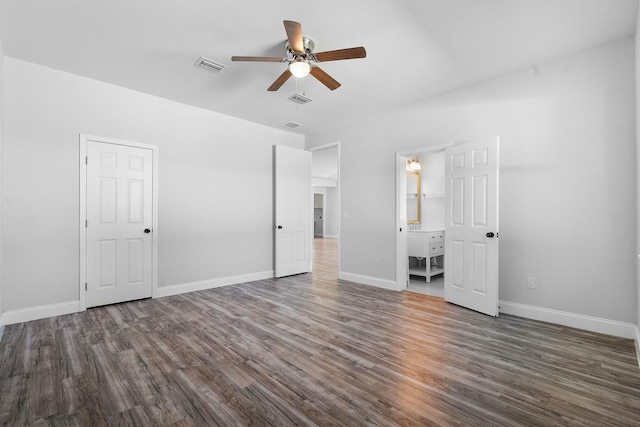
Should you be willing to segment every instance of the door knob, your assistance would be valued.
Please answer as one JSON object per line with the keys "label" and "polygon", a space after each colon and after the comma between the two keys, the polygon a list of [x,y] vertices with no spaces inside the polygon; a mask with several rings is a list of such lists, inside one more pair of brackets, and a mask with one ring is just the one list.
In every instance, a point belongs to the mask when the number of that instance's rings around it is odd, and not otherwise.
{"label": "door knob", "polygon": [[487,234],[486,232],[486,237],[491,238],[492,238],[496,235],[492,232],[488,232]]}
{"label": "door knob", "polygon": [[145,234],[147,234],[151,232],[152,231],[148,228],[147,227],[144,231]]}
{"label": "door knob", "polygon": [[280,224],[279,226],[278,224],[277,229],[282,229],[283,228]]}

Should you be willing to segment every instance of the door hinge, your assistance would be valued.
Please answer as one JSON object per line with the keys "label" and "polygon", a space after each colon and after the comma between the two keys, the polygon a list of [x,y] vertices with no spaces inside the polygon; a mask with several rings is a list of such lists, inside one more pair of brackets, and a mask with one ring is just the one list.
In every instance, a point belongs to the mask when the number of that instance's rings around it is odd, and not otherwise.
{"label": "door hinge", "polygon": [[88,285],[86,281],[85,283],[85,291],[89,290],[88,289]]}
{"label": "door hinge", "polygon": [[88,156],[86,156],[85,159],[85,164],[88,165]]}
{"label": "door hinge", "polygon": [[88,221],[86,218],[85,223],[85,228],[88,228]]}

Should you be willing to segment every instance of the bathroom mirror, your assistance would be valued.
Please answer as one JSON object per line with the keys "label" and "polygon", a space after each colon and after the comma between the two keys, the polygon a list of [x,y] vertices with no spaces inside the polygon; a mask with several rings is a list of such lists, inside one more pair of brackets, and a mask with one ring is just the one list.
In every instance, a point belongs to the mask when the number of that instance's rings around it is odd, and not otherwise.
{"label": "bathroom mirror", "polygon": [[416,171],[406,171],[407,204],[407,224],[420,224],[420,191],[421,193],[420,184],[420,173]]}

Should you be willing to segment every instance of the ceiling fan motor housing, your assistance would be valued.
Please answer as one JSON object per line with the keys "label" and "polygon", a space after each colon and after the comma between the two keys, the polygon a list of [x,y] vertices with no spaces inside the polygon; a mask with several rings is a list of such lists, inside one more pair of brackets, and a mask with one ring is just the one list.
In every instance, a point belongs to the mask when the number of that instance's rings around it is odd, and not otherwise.
{"label": "ceiling fan motor housing", "polygon": [[291,49],[289,41],[285,41],[286,55],[286,59],[288,63],[294,62],[300,60],[304,60],[310,62],[318,62],[316,57],[314,53],[315,43],[313,40],[303,35],[303,40],[304,52],[296,52]]}

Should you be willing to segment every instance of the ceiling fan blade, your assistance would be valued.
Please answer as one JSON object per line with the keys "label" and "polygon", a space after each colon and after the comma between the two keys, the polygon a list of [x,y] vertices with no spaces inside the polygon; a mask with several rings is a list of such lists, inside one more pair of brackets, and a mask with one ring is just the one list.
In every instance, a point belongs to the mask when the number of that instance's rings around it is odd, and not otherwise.
{"label": "ceiling fan blade", "polygon": [[285,29],[289,43],[290,48],[294,51],[300,53],[304,52],[304,47],[302,29],[301,24],[297,22],[285,20],[284,23]]}
{"label": "ceiling fan blade", "polygon": [[318,80],[331,90],[335,90],[342,85],[334,79],[328,74],[318,67],[312,67],[310,73],[312,75]]}
{"label": "ceiling fan blade", "polygon": [[364,47],[356,47],[352,48],[349,48],[330,51],[320,52],[316,54],[316,57],[319,62],[323,62],[330,61],[350,59],[365,58],[366,56],[366,51]]}
{"label": "ceiling fan blade", "polygon": [[231,60],[234,61],[240,61],[261,62],[283,62],[283,58],[279,57],[265,57],[243,56],[232,56]]}
{"label": "ceiling fan blade", "polygon": [[277,91],[292,75],[292,74],[287,68],[274,82],[267,90],[270,91]]}

